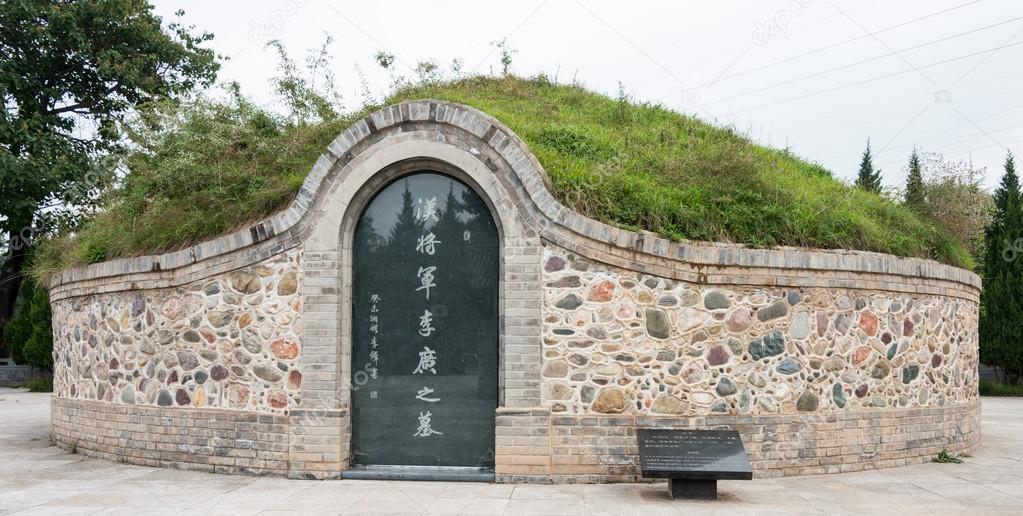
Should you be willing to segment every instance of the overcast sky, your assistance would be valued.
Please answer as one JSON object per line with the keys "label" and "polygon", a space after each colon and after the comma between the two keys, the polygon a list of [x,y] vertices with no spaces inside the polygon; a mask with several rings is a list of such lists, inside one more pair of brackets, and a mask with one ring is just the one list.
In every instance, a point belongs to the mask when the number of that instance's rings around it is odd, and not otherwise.
{"label": "overcast sky", "polygon": [[265,44],[274,38],[283,42],[297,59],[322,42],[326,32],[333,36],[334,71],[346,105],[352,109],[360,104],[358,65],[376,93],[386,91],[388,79],[371,57],[380,49],[394,54],[405,73],[419,61],[430,60],[446,68],[456,58],[464,61],[464,73],[500,70],[499,56],[489,42],[504,38],[515,51],[513,69],[519,75],[549,74],[562,82],[577,80],[592,90],[615,95],[620,81],[636,100],[656,102],[721,125],[732,125],[764,144],[790,148],[802,157],[819,162],[844,179],[854,179],[862,151],[869,137],[887,185],[901,185],[905,177],[905,162],[913,146],[986,168],[985,186],[997,185],[1007,148],[1023,154],[1023,3],[1007,0],[873,1],[781,0],[751,2],[695,2],[531,0],[516,2],[461,1],[457,2],[280,0],[239,2],[156,1],[157,13],[169,17],[179,8],[186,10],[185,21],[216,35],[211,46],[231,60],[221,69],[220,80],[238,80],[248,96],[268,102],[276,60]]}

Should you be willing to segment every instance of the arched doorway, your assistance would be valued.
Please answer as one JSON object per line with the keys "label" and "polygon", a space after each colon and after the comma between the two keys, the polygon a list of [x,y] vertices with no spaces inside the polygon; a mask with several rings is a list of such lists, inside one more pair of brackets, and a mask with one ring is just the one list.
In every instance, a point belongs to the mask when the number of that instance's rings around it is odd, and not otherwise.
{"label": "arched doorway", "polygon": [[352,466],[420,466],[492,468],[494,464],[495,412],[498,401],[500,237],[487,203],[471,188],[453,177],[432,171],[422,171],[400,177],[381,189],[367,205],[356,225],[353,246],[352,317]]}

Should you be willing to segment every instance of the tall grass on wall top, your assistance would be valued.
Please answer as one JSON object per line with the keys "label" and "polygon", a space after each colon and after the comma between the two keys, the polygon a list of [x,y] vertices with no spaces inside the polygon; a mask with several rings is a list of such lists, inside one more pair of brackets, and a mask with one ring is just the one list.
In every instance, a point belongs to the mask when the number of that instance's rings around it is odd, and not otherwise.
{"label": "tall grass on wall top", "polygon": [[[757,247],[790,246],[831,249],[855,249],[934,259],[957,266],[972,267],[972,258],[954,238],[893,201],[843,184],[820,166],[799,159],[786,152],[757,145],[740,134],[658,106],[615,99],[574,86],[556,84],[544,79],[474,77],[403,88],[384,101],[385,105],[413,99],[433,98],[470,105],[500,120],[525,141],[550,176],[554,195],[564,204],[592,218],[628,229],[645,229],[671,239],[735,242]],[[295,123],[236,97],[229,101],[202,100],[166,114],[165,129],[144,136],[145,146],[127,158],[131,173],[122,188],[110,194],[106,210],[87,223],[75,236],[48,243],[44,267],[50,271],[72,264],[174,249],[214,236],[283,208],[295,194],[312,164],[337,133],[378,106],[320,123]]]}

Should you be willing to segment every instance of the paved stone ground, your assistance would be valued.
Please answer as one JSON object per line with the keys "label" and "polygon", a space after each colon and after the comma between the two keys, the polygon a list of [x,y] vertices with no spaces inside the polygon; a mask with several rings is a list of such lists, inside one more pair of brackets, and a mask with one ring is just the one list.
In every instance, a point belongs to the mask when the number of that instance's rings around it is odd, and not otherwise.
{"label": "paved stone ground", "polygon": [[643,514],[924,514],[930,516],[950,514],[1023,514],[1023,399],[985,398],[983,408],[983,444],[965,464],[926,464],[871,472],[720,483],[718,502],[670,502],[665,484],[565,485],[501,485],[474,483],[347,481],[302,481],[273,478],[240,477],[130,466],[69,454],[49,444],[49,395],[0,388],[0,514],[216,514],[555,514]]}

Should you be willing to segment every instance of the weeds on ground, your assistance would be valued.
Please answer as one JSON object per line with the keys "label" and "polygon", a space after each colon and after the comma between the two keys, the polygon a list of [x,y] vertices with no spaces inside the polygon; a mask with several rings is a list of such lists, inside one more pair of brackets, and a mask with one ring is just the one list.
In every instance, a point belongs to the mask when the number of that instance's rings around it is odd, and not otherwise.
{"label": "weeds on ground", "polygon": [[1023,385],[1005,384],[1005,383],[990,381],[982,381],[979,386],[979,391],[981,396],[993,396],[1016,397],[1023,397]]}
{"label": "weeds on ground", "polygon": [[936,457],[932,458],[932,462],[937,463],[943,463],[962,464],[964,461],[960,457],[962,456],[956,456],[949,453],[946,448],[942,450],[942,451],[938,453]]}
{"label": "weeds on ground", "polygon": [[26,388],[31,392],[36,393],[49,393],[53,391],[53,381],[51,377],[37,377],[28,381],[24,386]]}

